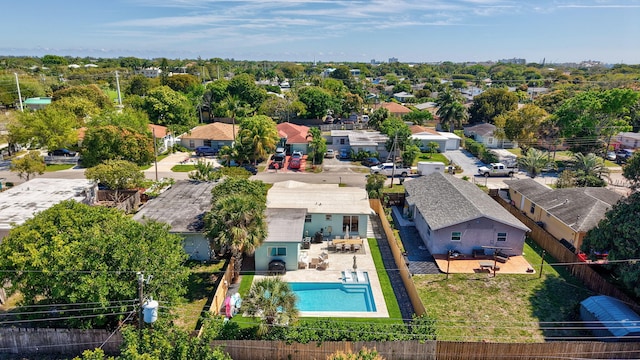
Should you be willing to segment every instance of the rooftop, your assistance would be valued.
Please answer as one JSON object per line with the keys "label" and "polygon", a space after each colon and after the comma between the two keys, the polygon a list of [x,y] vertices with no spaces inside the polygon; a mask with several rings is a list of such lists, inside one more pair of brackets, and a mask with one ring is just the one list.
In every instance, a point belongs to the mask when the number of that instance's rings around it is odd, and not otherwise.
{"label": "rooftop", "polygon": [[140,222],[145,219],[149,219],[167,223],[171,228],[171,232],[187,233],[192,232],[201,232],[204,226],[203,216],[211,207],[211,190],[216,184],[212,182],[199,182],[184,180],[177,181],[172,187],[161,194],[156,198],[149,201],[143,206],[139,212],[134,215],[133,219]]}
{"label": "rooftop", "polygon": [[290,180],[288,181],[274,183],[267,196],[267,207],[271,209],[279,208],[280,209],[305,209],[307,213],[334,214],[372,214],[367,194],[364,189],[351,187],[339,187],[338,184],[309,184]]}
{"label": "rooftop", "polygon": [[291,123],[285,122],[277,125],[277,129],[280,137],[287,139],[287,144],[303,143],[307,143],[310,141],[307,137],[310,129],[306,126],[298,125]]}
{"label": "rooftop", "polygon": [[264,242],[294,242],[299,243],[304,230],[306,211],[300,211],[300,209],[274,208],[270,208],[265,211],[268,229],[268,235]]}
{"label": "rooftop", "polygon": [[[234,137],[233,134],[234,132],[233,125],[219,122],[198,126],[194,128],[189,132],[182,135],[181,138],[184,139],[205,139],[214,140],[229,141],[233,141]],[[236,136],[240,128],[238,124],[236,124],[235,129]]]}

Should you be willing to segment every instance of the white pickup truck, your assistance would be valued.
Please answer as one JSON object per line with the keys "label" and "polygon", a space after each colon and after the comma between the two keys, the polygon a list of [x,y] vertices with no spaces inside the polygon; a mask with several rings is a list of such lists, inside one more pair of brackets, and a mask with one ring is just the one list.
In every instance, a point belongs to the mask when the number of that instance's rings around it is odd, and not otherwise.
{"label": "white pickup truck", "polygon": [[478,169],[478,174],[486,177],[493,176],[513,176],[517,169],[508,167],[501,163],[492,163],[487,166],[483,166]]}
{"label": "white pickup truck", "polygon": [[371,174],[382,174],[388,176],[397,176],[406,177],[412,173],[412,169],[408,167],[404,167],[400,164],[396,164],[394,169],[394,163],[383,163],[377,166],[373,166],[369,169]]}

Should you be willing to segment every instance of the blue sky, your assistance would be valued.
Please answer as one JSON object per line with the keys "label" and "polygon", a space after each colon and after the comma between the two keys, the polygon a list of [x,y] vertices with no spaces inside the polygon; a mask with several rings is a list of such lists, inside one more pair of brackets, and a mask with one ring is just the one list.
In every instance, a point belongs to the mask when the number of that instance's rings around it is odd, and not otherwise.
{"label": "blue sky", "polygon": [[83,0],[21,0],[4,7],[0,26],[0,55],[40,55],[48,54],[105,57],[132,56],[147,58],[163,57],[174,58],[232,58],[240,60],[344,61],[369,62],[372,58],[383,62],[394,56],[402,62],[480,61],[519,57],[531,62],[576,62],[589,59],[612,63],[640,64],[640,0],[542,0],[522,1],[500,0],[232,0],[113,0],[103,1]]}

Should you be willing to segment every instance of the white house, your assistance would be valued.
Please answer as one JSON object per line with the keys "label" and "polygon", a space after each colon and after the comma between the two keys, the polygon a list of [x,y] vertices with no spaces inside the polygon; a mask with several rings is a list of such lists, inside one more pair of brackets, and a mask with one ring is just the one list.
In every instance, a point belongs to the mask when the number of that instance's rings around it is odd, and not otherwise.
{"label": "white house", "polygon": [[636,149],[640,147],[640,133],[628,132],[621,132],[615,136],[615,141],[620,144],[621,147],[627,149]]}
{"label": "white house", "polygon": [[357,152],[362,151],[375,152],[379,153],[381,157],[385,157],[388,153],[386,149],[386,144],[388,140],[388,136],[377,131],[357,130],[331,130],[329,138],[327,140],[328,147],[337,151],[345,148]]}
{"label": "white house", "polygon": [[496,126],[492,124],[486,123],[481,123],[479,124],[463,128],[465,136],[469,137],[480,143],[485,145],[488,148],[514,148],[518,144],[507,139],[499,139],[495,136]]}

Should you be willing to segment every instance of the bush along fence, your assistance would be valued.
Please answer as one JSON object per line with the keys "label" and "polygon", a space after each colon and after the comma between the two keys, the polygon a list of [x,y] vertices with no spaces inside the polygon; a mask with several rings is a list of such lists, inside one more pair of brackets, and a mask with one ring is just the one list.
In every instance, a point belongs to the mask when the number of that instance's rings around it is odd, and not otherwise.
{"label": "bush along fence", "polygon": [[580,261],[577,255],[563,245],[558,240],[528,217],[520,212],[517,208],[499,196],[495,192],[491,194],[495,200],[527,226],[531,229],[530,237],[550,255],[555,258],[558,262],[569,264],[567,267],[571,274],[583,282],[588,289],[599,294],[606,295],[616,298],[622,301],[632,308],[635,312],[640,312],[640,307],[635,300],[618,288],[609,282],[598,273],[587,263]]}
{"label": "bush along fence", "polygon": [[482,161],[486,163],[491,163],[498,162],[498,159],[496,155],[487,149],[485,145],[483,144],[468,138],[466,138],[464,144],[466,150],[467,150]]}

